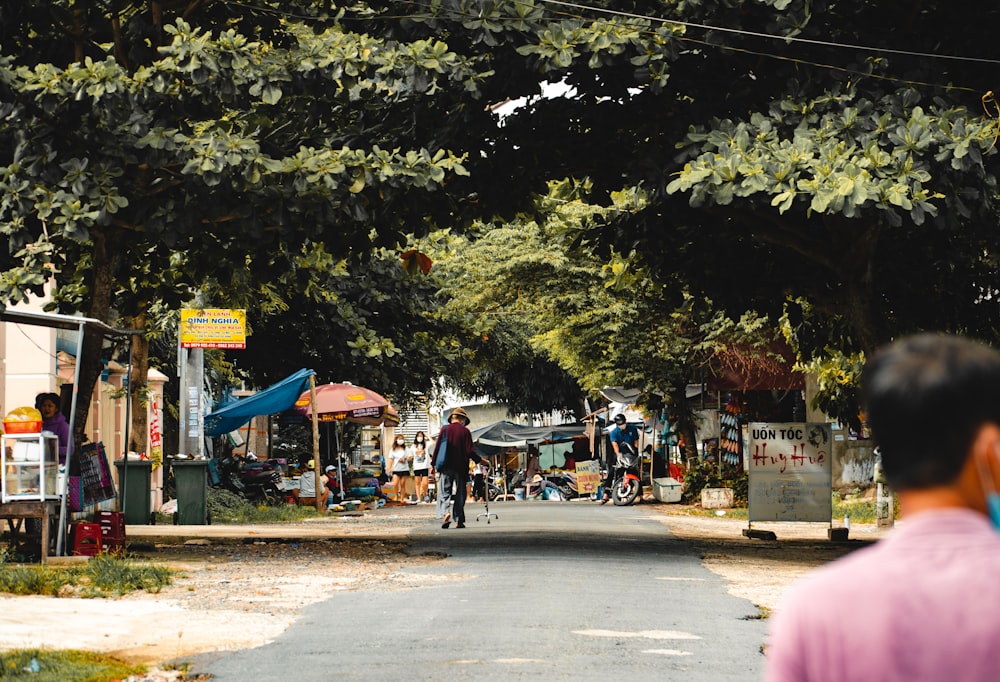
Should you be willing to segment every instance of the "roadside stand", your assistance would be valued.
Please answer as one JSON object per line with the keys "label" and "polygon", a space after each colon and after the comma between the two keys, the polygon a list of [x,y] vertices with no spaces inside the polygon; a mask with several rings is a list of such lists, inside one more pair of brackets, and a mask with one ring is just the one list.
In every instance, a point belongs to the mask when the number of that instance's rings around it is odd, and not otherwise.
{"label": "roadside stand", "polygon": [[[106,537],[109,545],[124,538],[124,524],[118,512],[96,509],[99,505],[115,498],[115,488],[103,447],[100,443],[89,443],[77,452],[72,435],[78,417],[77,410],[81,365],[78,360],[75,368],[69,404],[68,433],[64,456],[59,455],[60,443],[55,435],[43,430],[41,416],[34,408],[21,407],[10,411],[4,421],[4,433],[0,442],[0,518],[7,522],[7,539],[11,546],[37,544],[39,560],[45,564],[49,556],[60,556],[82,548],[89,552],[104,546]],[[91,318],[8,308],[0,312],[0,321],[17,324],[76,332],[76,358],[81,357],[85,337],[127,337],[137,332],[115,328]],[[81,545],[69,547],[70,540]]]}

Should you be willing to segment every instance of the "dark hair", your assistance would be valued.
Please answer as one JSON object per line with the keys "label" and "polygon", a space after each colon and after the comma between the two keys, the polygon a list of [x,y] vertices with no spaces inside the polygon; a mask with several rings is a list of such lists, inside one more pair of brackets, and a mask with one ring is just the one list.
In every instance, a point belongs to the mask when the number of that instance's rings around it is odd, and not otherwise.
{"label": "dark hair", "polygon": [[890,486],[897,489],[916,489],[948,484],[956,480],[967,458],[969,450],[980,426],[991,422],[1000,425],[1000,354],[985,345],[965,338],[936,334],[922,334],[901,340],[881,350],[868,362],[862,377],[862,395],[873,436],[880,449],[884,473]]}
{"label": "dark hair", "polygon": [[59,395],[53,392],[44,392],[37,395],[35,399],[35,408],[40,410],[41,404],[45,401],[50,401],[56,406],[57,410],[60,409],[61,400]]}

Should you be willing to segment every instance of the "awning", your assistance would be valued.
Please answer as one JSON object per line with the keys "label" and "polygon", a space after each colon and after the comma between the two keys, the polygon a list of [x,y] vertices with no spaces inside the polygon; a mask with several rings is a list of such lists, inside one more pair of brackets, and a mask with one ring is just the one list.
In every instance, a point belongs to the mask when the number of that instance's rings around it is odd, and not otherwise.
{"label": "awning", "polygon": [[297,399],[309,387],[309,377],[315,373],[310,368],[301,370],[266,389],[255,394],[229,403],[204,417],[205,435],[218,436],[237,429],[247,423],[255,416],[275,414],[291,409]]}
{"label": "awning", "polygon": [[521,425],[506,421],[499,421],[471,431],[474,442],[480,445],[496,447],[523,447],[530,443],[535,444],[545,441],[567,441],[576,436],[586,435],[586,425],[578,424],[566,424],[554,426],[536,427]]}

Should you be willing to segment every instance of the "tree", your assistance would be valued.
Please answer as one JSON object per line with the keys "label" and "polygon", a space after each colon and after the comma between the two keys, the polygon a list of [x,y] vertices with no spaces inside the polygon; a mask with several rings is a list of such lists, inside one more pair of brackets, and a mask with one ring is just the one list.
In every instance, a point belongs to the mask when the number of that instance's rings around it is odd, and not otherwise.
{"label": "tree", "polygon": [[552,182],[548,196],[538,198],[540,221],[519,220],[486,227],[466,239],[446,241],[434,255],[441,269],[442,291],[452,299],[445,310],[463,323],[475,339],[466,372],[458,377],[464,390],[485,394],[533,412],[561,409],[577,411],[582,397],[597,398],[600,387],[622,385],[643,390],[642,402],[653,410],[672,403],[689,446],[694,447],[694,428],[686,407],[685,388],[702,367],[710,370],[722,355],[734,356],[743,348],[746,357],[764,357],[776,334],[766,321],[749,313],[734,321],[724,316],[709,301],[682,294],[680,305],[650,273],[634,269],[633,255],[613,251],[606,260],[577,245],[579,236],[613,215],[643,210],[646,197],[634,191],[613,194],[613,208],[600,208],[587,202],[588,183]]}
{"label": "tree", "polygon": [[[673,304],[708,299],[732,320],[752,310],[784,325],[806,361],[839,347],[856,356],[894,334],[928,326],[992,335],[995,278],[993,121],[977,112],[996,64],[984,51],[998,9],[928,0],[903,8],[858,0],[736,0],[595,2],[587,8],[554,0],[440,0],[424,5],[385,0],[337,8],[319,0],[290,3],[82,3],[62,0],[43,10],[33,5],[4,8],[1,128],[0,216],[12,247],[1,294],[13,301],[55,271],[60,283],[85,294],[96,317],[110,313],[108,289],[157,246],[184,254],[193,280],[280,243],[323,242],[331,253],[358,253],[439,227],[466,228],[476,219],[527,212],[550,180],[570,178],[592,182],[591,202],[613,207],[612,193],[639,186],[648,198],[646,208],[595,224],[584,240],[635,257],[619,265],[646,271]],[[534,97],[500,123],[493,105],[522,96]],[[543,82],[567,84],[571,94],[551,99],[538,97]],[[903,26],[911,51],[903,52],[886,26]]]}
{"label": "tree", "polygon": [[[0,219],[9,250],[0,284],[0,299],[16,302],[54,278],[60,294],[56,302],[110,323],[117,308],[134,310],[131,322],[143,322],[144,307],[155,301],[178,305],[208,275],[225,282],[254,255],[283,244],[322,243],[336,251],[365,249],[377,242],[391,242],[411,223],[423,220],[423,196],[464,171],[459,158],[442,149],[383,148],[365,139],[351,147],[351,119],[364,97],[379,95],[395,102],[426,95],[443,79],[474,80],[478,75],[439,42],[383,43],[343,29],[315,3],[302,3],[316,21],[287,23],[249,8],[237,19],[220,3],[175,7],[154,2],[148,12],[138,3],[84,5],[66,0],[43,11],[37,6],[5,8],[0,19],[8,38],[0,65],[0,193]],[[85,415],[99,371],[100,342],[87,338],[81,363],[80,410]],[[178,16],[204,21],[207,31]]]}

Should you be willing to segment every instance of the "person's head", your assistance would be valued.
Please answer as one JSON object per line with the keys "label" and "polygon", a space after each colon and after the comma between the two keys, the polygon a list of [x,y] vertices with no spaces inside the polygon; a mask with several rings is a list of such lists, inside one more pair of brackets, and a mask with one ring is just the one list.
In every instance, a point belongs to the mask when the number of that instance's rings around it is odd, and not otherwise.
{"label": "person's head", "polygon": [[419,443],[423,443],[426,439],[426,437],[423,431],[419,431],[415,434],[414,441],[414,442]]}
{"label": "person's head", "polygon": [[327,465],[325,468],[324,472],[329,475],[335,472],[335,467],[332,465]]}
{"label": "person's head", "polygon": [[395,437],[393,447],[396,448],[405,448],[405,436],[402,434],[397,434]]}
{"label": "person's head", "polygon": [[472,422],[463,408],[456,408],[449,414],[449,422],[456,422],[460,421],[467,426]]}
{"label": "person's head", "polygon": [[623,426],[626,424],[627,420],[624,414],[620,413],[614,416],[613,420],[615,424],[619,426]]}
{"label": "person's head", "polygon": [[54,416],[59,410],[59,396],[55,393],[46,392],[38,394],[35,399],[35,407],[42,415],[43,419],[48,419]]}
{"label": "person's head", "polygon": [[922,334],[898,341],[877,352],[867,364],[862,375],[862,397],[872,434],[881,452],[883,470],[890,486],[896,490],[925,489],[955,483],[962,473],[984,426],[1000,427],[1000,354],[985,345],[964,338],[935,334]]}

